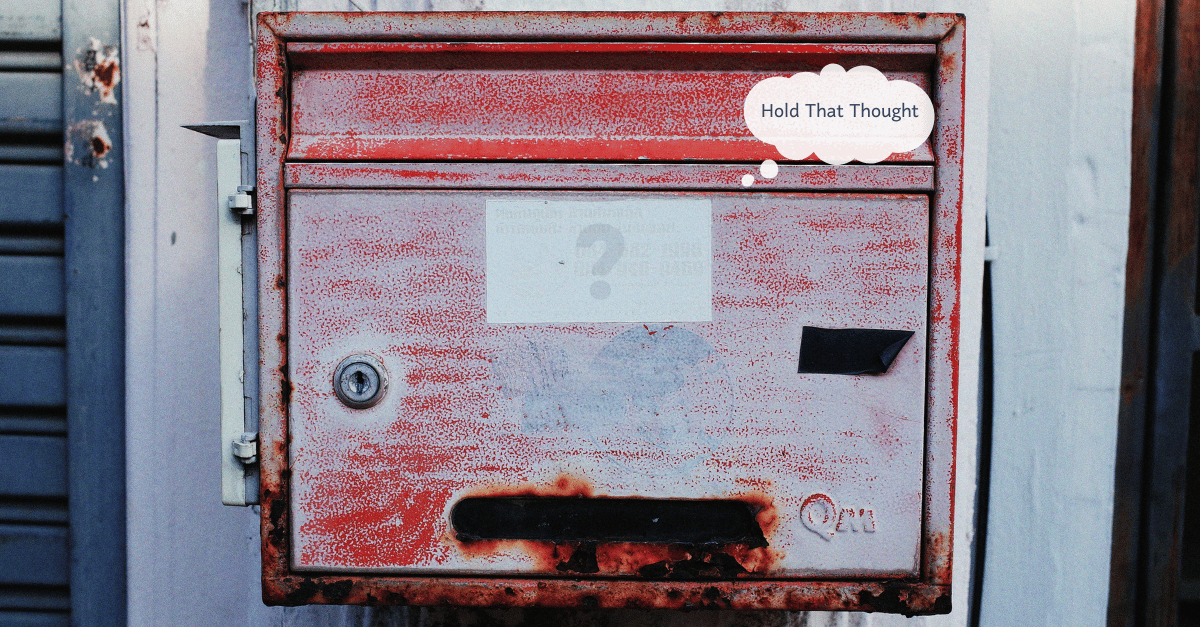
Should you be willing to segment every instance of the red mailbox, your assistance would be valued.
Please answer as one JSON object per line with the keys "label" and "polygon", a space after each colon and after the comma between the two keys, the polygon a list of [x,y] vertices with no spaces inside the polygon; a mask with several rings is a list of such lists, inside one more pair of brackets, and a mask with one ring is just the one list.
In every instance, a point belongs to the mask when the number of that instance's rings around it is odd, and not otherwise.
{"label": "red mailbox", "polygon": [[[260,437],[264,599],[271,604],[311,603],[861,610],[916,614],[949,612],[960,283],[964,18],[945,14],[437,13],[259,15],[257,145]],[[937,112],[933,133],[923,145],[873,165],[784,162],[774,178],[754,177],[762,160],[782,157],[748,130],[741,111],[749,90],[764,78],[819,71],[828,64],[872,67],[926,90]]]}

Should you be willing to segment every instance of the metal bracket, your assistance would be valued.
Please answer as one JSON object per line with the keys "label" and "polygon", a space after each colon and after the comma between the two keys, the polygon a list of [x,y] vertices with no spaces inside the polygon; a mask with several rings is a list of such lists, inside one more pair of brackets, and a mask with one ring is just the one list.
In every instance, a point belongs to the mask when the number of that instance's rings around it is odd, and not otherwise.
{"label": "metal bracket", "polygon": [[254,143],[253,124],[249,120],[184,126],[189,129],[217,138],[217,268],[220,333],[220,365],[222,502],[227,505],[245,506],[258,502],[257,388],[256,242],[253,220],[244,219],[254,215]]}
{"label": "metal bracket", "polygon": [[238,120],[189,125],[185,125],[181,127],[221,140],[235,140],[239,142],[241,156],[239,165],[240,173],[240,185],[253,186],[255,179],[255,144],[254,123],[250,120]]}
{"label": "metal bracket", "polygon": [[256,432],[245,432],[237,439],[232,441],[232,454],[236,458],[244,465],[249,465],[257,463],[258,459],[258,445],[257,441],[258,435]]}
{"label": "metal bracket", "polygon": [[255,212],[255,207],[253,195],[254,187],[249,185],[240,185],[237,189],[237,193],[229,197],[229,209],[236,214],[243,216],[253,216]]}

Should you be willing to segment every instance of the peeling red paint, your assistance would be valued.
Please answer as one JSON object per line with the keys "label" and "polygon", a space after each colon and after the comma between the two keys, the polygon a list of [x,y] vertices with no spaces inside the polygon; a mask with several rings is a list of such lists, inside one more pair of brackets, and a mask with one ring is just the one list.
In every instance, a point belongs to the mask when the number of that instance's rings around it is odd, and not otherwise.
{"label": "peeling red paint", "polygon": [[[695,458],[693,476],[721,484],[733,477],[782,479],[772,491],[796,509],[806,480],[846,486],[867,483],[872,458],[891,457],[896,475],[908,477],[887,489],[920,493],[921,398],[912,394],[896,412],[902,426],[886,426],[889,435],[847,449],[823,435],[823,423],[870,419],[836,412],[821,414],[794,404],[796,395],[833,400],[832,385],[854,394],[850,380],[828,381],[822,391],[810,389],[803,379],[778,380],[760,368],[781,356],[791,366],[798,336],[794,313],[771,323],[762,317],[776,311],[837,317],[862,325],[920,329],[924,325],[926,257],[910,243],[925,238],[926,197],[901,195],[757,196],[714,194],[714,301],[718,322],[634,327],[646,339],[681,332],[712,349],[711,364],[723,372],[684,398],[713,443],[695,442],[681,448],[623,435],[586,435],[571,412],[553,408],[531,419],[560,421],[559,434],[507,427],[532,420],[513,409],[542,377],[537,368],[525,373],[530,358],[555,371],[556,356],[587,347],[620,346],[624,325],[489,326],[484,323],[481,227],[473,198],[454,193],[360,194],[295,193],[291,201],[292,270],[287,289],[298,313],[293,321],[293,414],[301,420],[300,443],[292,449],[297,511],[305,513],[296,563],[315,568],[338,562],[354,568],[407,568],[424,563],[451,569],[454,560],[438,553],[447,505],[476,491],[476,484],[500,485],[496,493],[520,493],[505,487],[530,482],[529,469],[555,463],[599,463],[649,472],[657,463],[670,467]],[[330,406],[329,372],[364,328],[391,338],[377,349],[406,391],[395,391],[397,407],[380,429],[349,429],[357,419]],[[495,549],[498,560],[534,558],[502,568],[545,570],[544,547],[509,544]],[[777,564],[783,573],[799,565],[782,562],[809,533],[792,531],[772,541],[771,557],[756,555],[755,562]],[[916,344],[889,385],[920,388],[923,347]],[[608,495],[643,495],[646,479],[608,477],[603,491]],[[739,329],[758,324],[758,337],[730,338],[725,323]],[[656,495],[694,498],[720,497],[721,491],[691,491]],[[812,450],[771,443],[787,432]],[[916,542],[915,512],[906,525],[891,524]],[[493,569],[490,558],[453,567]],[[769,420],[754,417],[782,409],[788,413]],[[576,403],[568,388],[558,403]],[[514,550],[526,558],[501,555]],[[747,456],[760,461],[747,468]]]}
{"label": "peeling red paint", "polygon": [[[297,441],[289,452],[300,463],[289,467],[288,398],[265,392],[262,400],[264,597],[271,603],[454,604],[508,606],[694,607],[833,609],[922,613],[949,612],[952,467],[957,368],[961,171],[961,17],[944,15],[591,14],[527,14],[518,25],[500,15],[260,15],[259,76],[260,277],[280,276],[278,285],[264,282],[262,300],[263,376],[290,372],[292,412],[320,418],[325,385],[306,382],[329,378],[320,361],[288,353],[353,329],[362,314],[299,309],[287,333],[288,310],[308,286],[282,276],[358,257],[374,264],[404,256],[445,258],[407,279],[443,300],[410,308],[378,325],[379,332],[396,336],[414,328],[437,329],[439,340],[387,348],[385,358],[417,360],[393,379],[422,392],[404,399],[402,416],[424,416],[425,422],[403,419],[372,432],[328,432],[348,443],[345,469],[321,477],[317,495],[339,510],[297,523],[291,519],[292,486],[314,481],[313,467],[304,465],[329,442]],[[535,40],[586,39],[590,34],[643,41],[663,58],[681,54],[669,42],[716,37],[730,45],[738,39],[831,42],[809,54],[875,54],[897,40],[938,49],[929,66],[894,66],[939,95],[939,126],[926,147],[892,161],[937,164],[936,191],[929,212],[933,240],[924,245],[897,225],[851,217],[805,223],[825,240],[872,228],[886,236],[854,250],[882,261],[834,274],[861,300],[844,305],[843,314],[915,295],[879,278],[924,272],[906,260],[930,246],[928,413],[923,501],[913,495],[915,509],[924,513],[921,570],[914,581],[759,580],[761,574],[778,572],[781,555],[760,548],[724,547],[721,551],[672,545],[541,545],[481,544],[455,549],[441,515],[448,503],[476,490],[597,491],[591,478],[540,489],[538,481],[468,488],[436,478],[460,470],[461,458],[433,436],[399,456],[390,441],[436,425],[441,437],[460,438],[499,416],[491,404],[520,392],[507,384],[469,393],[496,365],[494,352],[480,342],[481,316],[459,305],[479,296],[480,272],[452,259],[463,231],[443,226],[390,242],[388,238],[297,250],[289,267],[284,235],[284,187],[424,188],[735,189],[740,175],[756,165],[672,165],[464,163],[446,164],[285,163],[285,153],[315,159],[469,158],[474,159],[600,159],[763,159],[749,140],[715,142],[687,137],[692,120],[665,119],[661,138],[613,137],[484,141],[454,138],[386,139],[295,134],[287,145],[289,115],[298,128],[313,122],[307,105],[288,103],[288,72],[345,67],[350,55],[369,66],[404,48],[427,60],[443,54],[470,61],[504,43],[439,44],[438,39],[534,40],[544,61],[568,49]],[[445,550],[462,550],[481,560],[515,550],[532,557],[532,568],[552,578],[401,577],[389,574],[305,577],[292,572],[296,529],[322,532],[334,540],[327,548],[367,566],[421,558],[432,546],[423,541],[396,540],[389,520],[415,521],[410,538],[434,538]],[[790,258],[774,233],[742,227],[730,212],[721,239],[743,245],[719,260],[755,287],[745,293],[715,294],[714,309],[723,316],[770,310],[817,293],[827,284],[803,273],[759,272],[736,263],[748,255],[769,266]],[[763,464],[787,464],[786,474],[818,482],[877,481],[869,446],[893,453],[899,445],[892,416],[876,413],[854,429],[830,429],[830,439],[854,444],[833,454],[809,445],[762,448]],[[918,192],[935,187],[931,166],[806,166],[807,170],[787,170],[776,181],[757,183],[752,193],[793,190]],[[758,520],[770,537],[797,524],[776,497],[785,487],[744,476],[723,498],[762,499]],[[478,473],[515,473],[540,445],[515,437],[503,440],[509,456],[479,461]],[[379,283],[331,280],[309,295],[380,301],[391,293]],[[727,579],[716,581],[640,581],[644,568],[665,562]],[[401,459],[426,480],[419,494],[372,466],[378,459]],[[388,112],[364,109],[328,123],[392,124]],[[585,339],[611,339],[612,331],[565,324],[558,330]],[[704,466],[723,473],[747,461],[731,453],[711,457]],[[328,101],[333,105],[373,94],[369,80]],[[615,580],[589,580],[579,568],[593,554],[598,571],[615,574]],[[662,463],[615,447],[607,453],[622,463]],[[320,31],[334,42],[281,47],[281,35],[296,43]],[[495,444],[483,437],[461,449],[474,456]],[[824,242],[830,255],[849,254],[842,245]],[[731,575],[722,554],[748,572]],[[508,106],[494,97],[487,105],[493,114]],[[770,432],[755,426],[744,437],[763,438]],[[386,42],[388,38],[429,39],[428,43]],[[749,225],[770,214],[746,212]],[[451,118],[438,118],[437,129],[455,125]],[[720,84],[702,93],[719,99]],[[337,39],[380,42],[342,45]],[[507,133],[522,128],[501,120]]]}
{"label": "peeling red paint", "polygon": [[[577,164],[450,163],[434,165],[419,163],[382,164],[366,163],[301,163],[285,164],[285,175],[288,188],[420,188],[487,189],[517,185],[531,189],[548,189],[583,186],[606,189],[714,189],[741,190],[741,176],[757,167],[737,164]],[[753,191],[850,191],[929,192],[934,190],[933,167],[925,165],[837,166],[803,164],[782,164],[777,178],[756,183]]]}

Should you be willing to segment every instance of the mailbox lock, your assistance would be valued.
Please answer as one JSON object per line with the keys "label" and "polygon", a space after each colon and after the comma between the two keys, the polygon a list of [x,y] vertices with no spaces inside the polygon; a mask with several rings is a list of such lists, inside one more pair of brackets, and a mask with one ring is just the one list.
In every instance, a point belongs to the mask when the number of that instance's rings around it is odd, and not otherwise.
{"label": "mailbox lock", "polygon": [[388,386],[386,372],[381,362],[372,356],[362,354],[349,356],[339,363],[333,378],[334,390],[339,399],[348,407],[359,409],[369,408],[379,402],[385,394]]}

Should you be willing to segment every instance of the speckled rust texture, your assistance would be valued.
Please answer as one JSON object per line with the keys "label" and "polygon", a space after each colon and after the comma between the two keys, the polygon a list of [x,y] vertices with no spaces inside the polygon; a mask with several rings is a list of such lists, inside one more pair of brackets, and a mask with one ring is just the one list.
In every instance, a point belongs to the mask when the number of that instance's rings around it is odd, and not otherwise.
{"label": "speckled rust texture", "polygon": [[[956,422],[962,187],[964,20],[960,14],[703,14],[524,14],[518,19],[502,14],[266,14],[259,16],[258,67],[258,160],[260,320],[262,474],[264,599],[271,604],[335,603],[496,606],[832,609],[904,613],[948,613],[951,564],[954,435]],[[430,41],[581,41],[599,37],[607,41],[903,43],[935,46],[927,83],[937,108],[938,123],[928,145],[936,179],[930,212],[930,281],[922,538],[917,579],[898,581],[727,580],[691,581],[584,579],[559,573],[548,578],[508,578],[322,575],[292,571],[288,405],[297,393],[289,357],[287,228],[283,175],[286,154],[305,149],[292,138],[289,98],[293,95],[286,42],[321,41],[395,42]],[[535,142],[520,150],[554,160],[588,158],[571,143]],[[818,189],[865,191],[838,172],[807,175]],[[346,144],[345,159],[404,158],[397,153],[373,153]],[[617,563],[640,549],[614,546],[609,552],[597,547],[596,557]],[[571,187],[571,181],[540,177],[550,187]],[[501,150],[476,154],[484,160],[514,153]],[[717,160],[736,154],[728,152],[708,155]],[[447,180],[436,174],[420,174],[428,180]],[[689,558],[666,551],[667,559]],[[663,147],[680,138],[664,137]],[[510,185],[519,189],[519,173]]]}

